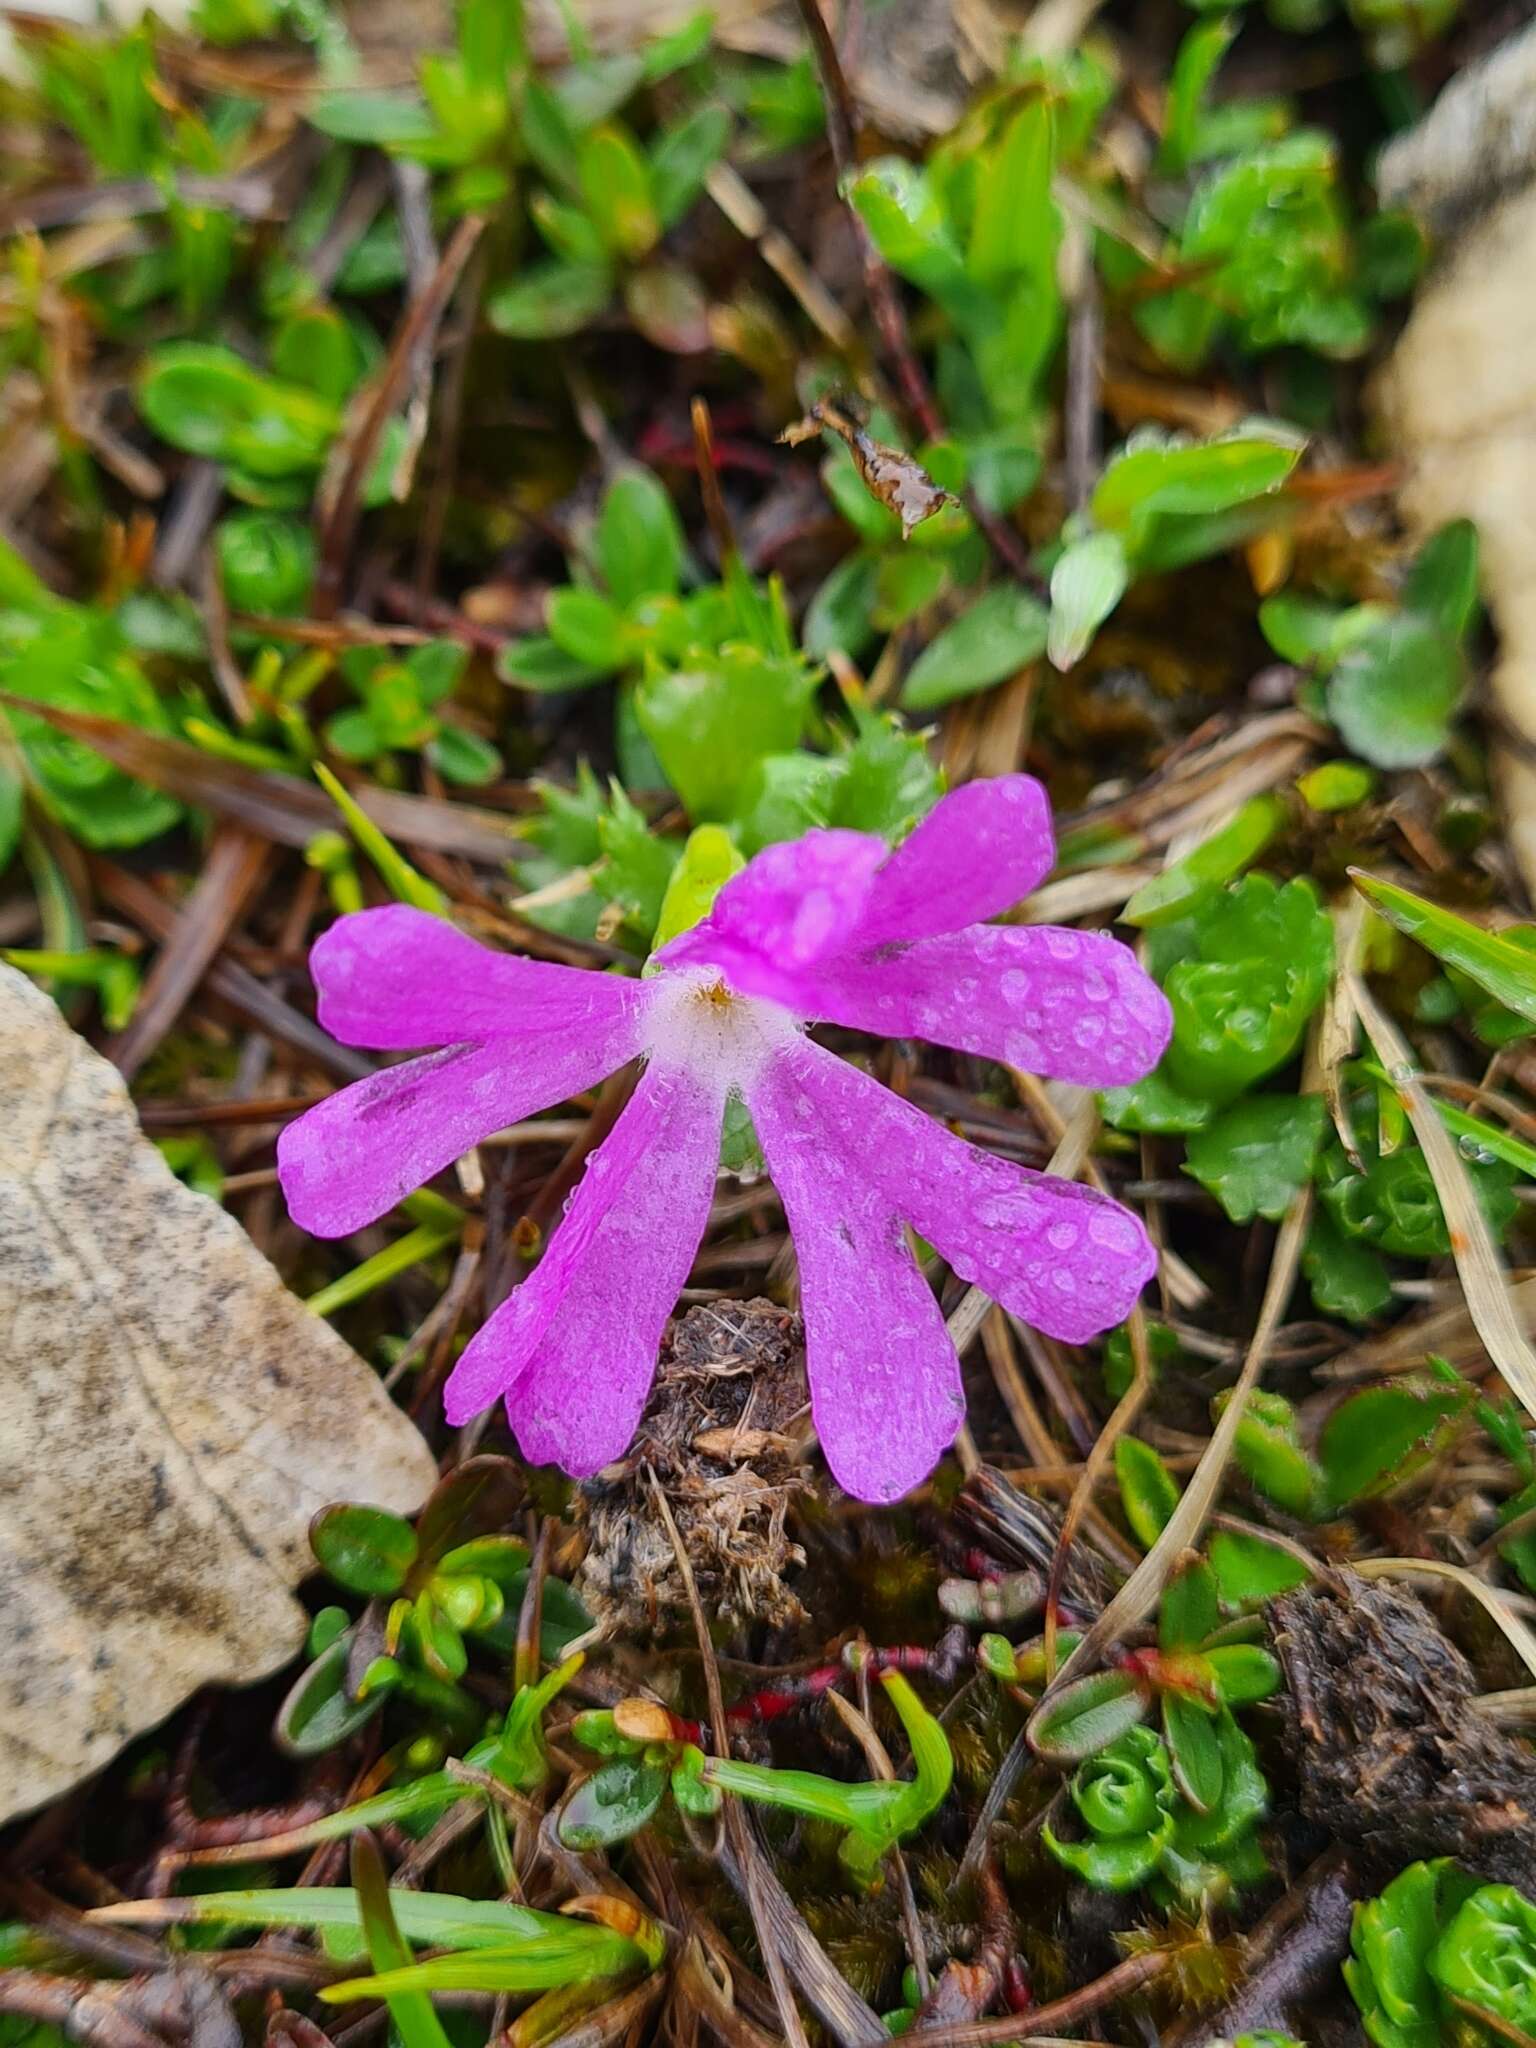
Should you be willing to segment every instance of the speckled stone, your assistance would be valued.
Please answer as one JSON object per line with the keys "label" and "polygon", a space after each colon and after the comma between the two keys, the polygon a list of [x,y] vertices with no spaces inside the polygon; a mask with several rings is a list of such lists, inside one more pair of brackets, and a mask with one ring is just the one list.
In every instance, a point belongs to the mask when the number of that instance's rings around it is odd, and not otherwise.
{"label": "speckled stone", "polygon": [[203,1683],[249,1684],[281,1667],[303,1643],[307,1617],[289,1590],[312,1568],[306,1526],[318,1507],[342,1497],[412,1510],[436,1477],[428,1447],[351,1348],[292,1296],[234,1219],[178,1182],[141,1131],[119,1074],[68,1027],[52,1001],[15,970],[0,966],[0,1644],[0,1822],[49,1800],[100,1767]]}

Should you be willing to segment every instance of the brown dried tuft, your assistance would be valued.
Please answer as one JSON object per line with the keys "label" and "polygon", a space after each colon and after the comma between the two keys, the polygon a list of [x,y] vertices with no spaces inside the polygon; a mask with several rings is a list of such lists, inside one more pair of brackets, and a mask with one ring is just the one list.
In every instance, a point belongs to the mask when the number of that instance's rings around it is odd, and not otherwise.
{"label": "brown dried tuft", "polygon": [[588,1539],[578,1589],[594,1615],[631,1634],[660,1638],[688,1619],[688,1605],[669,1532],[657,1511],[648,1476],[653,1470],[668,1498],[707,1614],[732,1628],[757,1620],[778,1627],[805,1619],[805,1611],[784,1577],[805,1558],[784,1532],[789,1501],[807,1482],[803,1467],[808,1434],[795,1426],[807,1408],[800,1319],[764,1299],[694,1306],[674,1324],[663,1350],[653,1391],[628,1457],[579,1489],[572,1515]]}
{"label": "brown dried tuft", "polygon": [[1417,1858],[1449,1854],[1483,1877],[1525,1884],[1536,1865],[1536,1758],[1527,1746],[1502,1732],[1476,1711],[1474,1672],[1417,1597],[1340,1571],[1335,1590],[1311,1586],[1277,1600],[1271,1610],[1277,1650],[1290,1687],[1287,1738],[1299,1771],[1303,1813],[1395,1868]]}

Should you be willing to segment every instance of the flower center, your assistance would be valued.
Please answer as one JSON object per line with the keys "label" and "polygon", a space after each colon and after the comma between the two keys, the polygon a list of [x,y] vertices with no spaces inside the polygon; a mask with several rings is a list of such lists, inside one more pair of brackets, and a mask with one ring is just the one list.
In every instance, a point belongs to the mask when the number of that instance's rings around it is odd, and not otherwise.
{"label": "flower center", "polygon": [[644,1051],[651,1061],[667,1068],[685,1068],[724,1090],[746,1087],[769,1058],[786,1047],[801,1028],[800,1020],[774,1002],[742,996],[731,988],[717,967],[680,968],[656,977],[644,1027]]}

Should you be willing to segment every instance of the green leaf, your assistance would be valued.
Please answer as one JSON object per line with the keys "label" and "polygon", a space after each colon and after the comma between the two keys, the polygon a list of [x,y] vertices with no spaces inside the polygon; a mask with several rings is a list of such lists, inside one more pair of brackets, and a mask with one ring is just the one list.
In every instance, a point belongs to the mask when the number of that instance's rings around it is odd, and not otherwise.
{"label": "green leaf", "polygon": [[1355,1323],[1366,1323],[1389,1308],[1393,1297],[1390,1273],[1380,1256],[1367,1245],[1343,1233],[1321,1209],[1313,1217],[1301,1262],[1316,1306],[1324,1315],[1337,1315]]}
{"label": "green leaf", "polygon": [[616,604],[599,592],[570,584],[552,591],[546,602],[546,622],[552,642],[571,659],[591,669],[609,673],[623,666],[628,653],[624,619]]}
{"label": "green leaf", "polygon": [[1334,667],[1327,686],[1327,712],[1349,746],[1365,760],[1383,769],[1423,766],[1445,748],[1450,721],[1462,698],[1466,679],[1464,660],[1455,644],[1432,622],[1407,613],[1391,617],[1351,646]]}
{"label": "green leaf", "polygon": [[1105,1121],[1120,1130],[1158,1134],[1180,1134],[1197,1130],[1209,1122],[1216,1111],[1211,1100],[1182,1092],[1170,1079],[1161,1066],[1150,1075],[1131,1086],[1102,1091],[1100,1102]]}
{"label": "green leaf", "polygon": [[1250,1223],[1256,1215],[1278,1222],[1302,1187],[1309,1183],[1323,1134],[1327,1113],[1321,1097],[1258,1094],[1244,1097],[1188,1138],[1186,1170],[1214,1194],[1233,1223]]}
{"label": "green leaf", "polygon": [[1095,1755],[1145,1719],[1149,1706],[1148,1693],[1127,1673],[1108,1669],[1068,1683],[1036,1709],[1027,1726],[1028,1740],[1037,1755],[1049,1763],[1075,1763]]}
{"label": "green leaf", "polygon": [[[363,1830],[352,1839],[351,1870],[367,1952],[375,1972],[384,1975],[410,1970],[414,1957],[396,1922],[383,1859],[372,1835]],[[429,1997],[421,1990],[406,1990],[385,1997],[391,2020],[404,2048],[452,2048]]]}
{"label": "green leaf", "polygon": [[1160,156],[1160,168],[1173,176],[1183,172],[1196,158],[1198,130],[1210,84],[1237,31],[1236,17],[1223,13],[1192,28],[1180,43],[1171,73]]}
{"label": "green leaf", "polygon": [[1488,2020],[1502,2038],[1536,2037],[1536,1904],[1507,1883],[1483,1885],[1458,1908],[1429,1959],[1429,1973],[1444,1994],[1461,2009]]}
{"label": "green leaf", "polygon": [[667,887],[653,941],[653,950],[659,950],[675,937],[692,928],[708,914],[723,885],[744,867],[746,861],[723,828],[717,825],[701,825],[691,833]]}
{"label": "green leaf", "polygon": [[426,753],[432,764],[446,780],[460,786],[479,787],[496,780],[502,770],[502,759],[496,748],[481,736],[454,725],[444,725],[426,746]]}
{"label": "green leaf", "polygon": [[702,189],[709,171],[723,154],[730,136],[731,120],[728,110],[718,106],[704,106],[662,130],[652,145],[650,155],[650,185],[655,209],[663,228],[670,228],[682,218]]}
{"label": "green leaf", "polygon": [[259,479],[282,478],[317,470],[342,422],[335,406],[314,393],[260,374],[231,349],[194,342],[170,342],[150,351],[138,384],[138,405],[149,425],[166,441],[188,452],[229,463]]}
{"label": "green leaf", "polygon": [[1251,873],[1196,911],[1193,932],[1164,983],[1174,1015],[1174,1037],[1160,1072],[1182,1093],[1219,1102],[1232,1098],[1290,1059],[1300,1045],[1308,1019],[1328,989],[1333,967],[1333,927],[1310,884],[1299,877],[1281,886],[1264,873]]}
{"label": "green leaf", "polygon": [[1408,1865],[1376,1899],[1356,1904],[1351,1941],[1352,1955],[1342,1966],[1347,1985],[1378,2048],[1442,2048],[1445,2016],[1429,1966],[1445,1927],[1478,1886],[1448,1858]]}
{"label": "green leaf", "polygon": [[562,1844],[579,1852],[608,1848],[633,1836],[648,1823],[659,1807],[668,1783],[668,1768],[630,1756],[615,1757],[579,1783],[562,1808],[558,1832]]}
{"label": "green leaf", "polygon": [[318,1511],[310,1526],[309,1540],[316,1559],[332,1579],[349,1590],[370,1597],[393,1594],[401,1589],[417,1555],[417,1537],[408,1521],[384,1509],[358,1504],[337,1504]]}
{"label": "green leaf", "polygon": [[1332,1412],[1321,1433],[1318,1449],[1330,1506],[1336,1509],[1391,1490],[1441,1455],[1469,1419],[1477,1399],[1476,1390],[1468,1385],[1398,1377],[1385,1385],[1367,1388],[1349,1397]]}
{"label": "green leaf", "polygon": [[1115,1444],[1114,1463],[1124,1514],[1133,1534],[1145,1549],[1150,1549],[1170,1519],[1180,1497],[1179,1485],[1156,1450],[1135,1437],[1123,1436]]}
{"label": "green leaf", "polygon": [[612,672],[580,660],[547,636],[535,636],[511,643],[501,650],[496,663],[497,673],[506,681],[536,692],[556,693],[586,687]]}
{"label": "green leaf", "polygon": [[1347,616],[1342,608],[1283,589],[1264,599],[1258,610],[1258,625],[1272,649],[1284,660],[1304,668],[1321,667],[1330,663],[1338,649],[1340,622]]}
{"label": "green leaf", "polygon": [[1209,1565],[1197,1555],[1189,1554],[1179,1560],[1167,1583],[1159,1607],[1158,1646],[1165,1651],[1195,1649],[1219,1627],[1221,1619],[1215,1580]]}
{"label": "green leaf", "polygon": [[1132,533],[1153,514],[1210,515],[1277,491],[1296,464],[1301,450],[1297,442],[1238,432],[1203,444],[1165,444],[1129,447],[1110,462],[1093,493],[1089,506],[1096,524],[1112,531]]}
{"label": "green leaf", "polygon": [[616,123],[598,127],[582,139],[578,152],[578,179],[583,202],[609,249],[622,261],[635,261],[649,253],[660,236],[662,224],[656,210],[648,166],[630,134]]}
{"label": "green leaf", "polygon": [[1057,561],[1051,577],[1048,652],[1052,665],[1062,672],[1074,666],[1091,643],[1094,634],[1119,601],[1129,582],[1129,567],[1121,538],[1113,533],[1095,533],[1068,546]]}
{"label": "green leaf", "polygon": [[273,1744],[287,1757],[306,1758],[323,1754],[354,1735],[383,1706],[385,1694],[381,1691],[354,1700],[347,1691],[347,1672],[352,1639],[350,1632],[335,1638],[298,1677],[279,1708],[273,1727]]}
{"label": "green leaf", "polygon": [[1210,1561],[1217,1578],[1223,1605],[1239,1609],[1262,1605],[1271,1598],[1306,1582],[1308,1568],[1290,1552],[1260,1537],[1239,1531],[1219,1530],[1212,1533],[1209,1546]]}
{"label": "green leaf", "polygon": [[1054,295],[1056,254],[1061,234],[1060,217],[1050,191],[1055,164],[1052,104],[1044,95],[1029,101],[1011,121],[998,143],[988,153],[985,176],[979,180],[965,264],[970,276],[994,290],[1021,276],[1045,285]]}
{"label": "green leaf", "polygon": [[298,615],[307,608],[315,571],[316,551],[312,530],[302,522],[288,515],[254,510],[235,513],[219,521],[212,537],[221,585],[231,609],[280,617]]}
{"label": "green leaf", "polygon": [[637,717],[669,780],[695,822],[728,821],[736,816],[762,759],[791,750],[799,743],[817,684],[816,674],[797,659],[775,659],[740,645],[724,648],[711,665],[645,676],[637,688],[635,703]]}
{"label": "green leaf", "polygon": [[629,470],[615,480],[606,494],[597,527],[595,544],[598,566],[613,602],[625,608],[650,595],[676,595],[681,579],[686,548],[681,525],[669,494],[651,471]]}
{"label": "green leaf", "polygon": [[565,337],[581,331],[604,310],[614,290],[615,274],[607,264],[565,262],[553,260],[526,265],[516,280],[488,294],[485,315],[494,329],[513,338],[542,340]]}
{"label": "green leaf", "polygon": [[1536,1023],[1536,957],[1527,947],[1477,925],[1397,885],[1351,869],[1356,888],[1381,915],[1449,966],[1458,969],[1497,1001],[1531,1023]]}
{"label": "green leaf", "polygon": [[1134,893],[1122,914],[1122,922],[1145,928],[1156,928],[1189,914],[1254,861],[1285,822],[1284,804],[1276,797],[1266,794],[1249,799],[1227,822]]}
{"label": "green leaf", "polygon": [[1165,1692],[1161,1699],[1162,1727],[1175,1783],[1186,1800],[1203,1816],[1215,1812],[1221,1801],[1224,1784],[1223,1760],[1212,1717],[1192,1701],[1173,1691]]}
{"label": "green leaf", "polygon": [[430,141],[437,133],[435,120],[424,102],[415,96],[379,91],[339,89],[320,94],[305,111],[307,122],[334,140],[387,148]]}
{"label": "green leaf", "polygon": [[1221,1701],[1229,1707],[1258,1703],[1274,1696],[1283,1686],[1283,1675],[1278,1660],[1267,1650],[1253,1643],[1220,1644],[1204,1653],[1215,1674]]}
{"label": "green leaf", "polygon": [[1050,616],[1044,604],[1017,586],[999,585],[984,593],[968,610],[926,647],[909,672],[900,699],[909,711],[929,711],[997,684],[1039,658],[1046,649]]}
{"label": "green leaf", "polygon": [[872,615],[882,558],[874,551],[860,547],[852,551],[831,571],[812,597],[803,622],[802,643],[809,658],[819,661],[836,650],[856,659],[874,638]]}
{"label": "green leaf", "polygon": [[[1234,1441],[1234,1460],[1253,1485],[1287,1512],[1303,1519],[1311,1519],[1321,1507],[1321,1472],[1301,1444],[1295,1410],[1286,1398],[1260,1389],[1248,1395]],[[1229,1395],[1217,1395],[1212,1411],[1219,1416],[1225,1409]]]}
{"label": "green leaf", "polygon": [[1404,609],[1422,617],[1453,642],[1464,638],[1473,624],[1478,607],[1479,546],[1477,530],[1470,520],[1453,521],[1439,529],[1420,551],[1404,584],[1401,601]]}
{"label": "green leaf", "polygon": [[339,810],[352,836],[398,900],[440,916],[447,914],[447,900],[439,890],[406,861],[342,783],[323,763],[313,763],[314,775]]}

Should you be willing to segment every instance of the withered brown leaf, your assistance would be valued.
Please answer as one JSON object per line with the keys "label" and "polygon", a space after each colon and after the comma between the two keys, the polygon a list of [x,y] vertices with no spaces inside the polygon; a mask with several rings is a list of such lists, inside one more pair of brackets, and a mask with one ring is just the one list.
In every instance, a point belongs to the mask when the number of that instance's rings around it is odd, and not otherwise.
{"label": "withered brown leaf", "polygon": [[836,435],[849,449],[861,478],[872,495],[900,519],[904,539],[919,525],[955,501],[951,493],[939,487],[912,456],[871,436],[858,420],[833,400],[817,401],[803,419],[783,431],[779,441],[795,447],[824,429]]}
{"label": "withered brown leaf", "polygon": [[423,1499],[436,1475],[427,1445],[344,1341],[289,1293],[233,1217],[181,1184],[143,1135],[119,1073],[70,1029],[51,1000],[15,970],[0,964],[0,1352],[5,1378],[0,1443],[0,1821],[44,1803],[101,1766],[205,1682],[252,1683],[288,1662],[304,1639],[307,1617],[289,1589],[313,1567],[305,1531],[319,1506],[348,1497],[408,1511]]}

